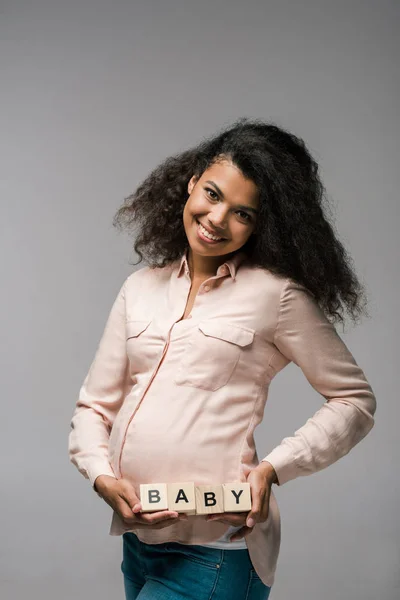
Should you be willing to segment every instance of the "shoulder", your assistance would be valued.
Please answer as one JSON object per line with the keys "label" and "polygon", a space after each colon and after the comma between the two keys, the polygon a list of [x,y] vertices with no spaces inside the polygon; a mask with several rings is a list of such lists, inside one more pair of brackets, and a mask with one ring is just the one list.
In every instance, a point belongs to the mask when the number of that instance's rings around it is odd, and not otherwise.
{"label": "shoulder", "polygon": [[175,266],[175,263],[161,268],[159,267],[153,267],[146,265],[130,273],[125,280],[124,285],[126,291],[137,289],[138,286],[145,285],[155,285],[169,279],[172,271]]}
{"label": "shoulder", "polygon": [[334,329],[334,326],[330,322],[316,299],[315,295],[305,285],[298,282],[287,276],[283,282],[281,290],[278,309],[278,313],[276,333],[281,333],[287,331],[302,330],[310,332],[315,330],[324,331]]}
{"label": "shoulder", "polygon": [[263,267],[252,265],[247,265],[242,272],[243,280],[247,287],[256,293],[261,297],[268,299],[269,303],[272,299],[275,303],[279,303],[289,280],[285,275],[281,275]]}
{"label": "shoulder", "polygon": [[262,267],[252,266],[249,270],[249,279],[252,280],[260,291],[265,291],[269,295],[273,294],[279,303],[299,297],[303,297],[314,298],[314,296],[307,286],[293,279],[292,277],[281,274],[274,273],[274,272]]}
{"label": "shoulder", "polygon": [[269,315],[273,315],[276,324],[286,317],[301,318],[318,317],[323,320],[323,314],[311,291],[304,285],[298,282],[291,277],[282,274],[278,274],[265,268],[252,265],[243,271],[243,280],[246,284],[246,289],[251,290],[256,297],[262,308],[267,311]]}

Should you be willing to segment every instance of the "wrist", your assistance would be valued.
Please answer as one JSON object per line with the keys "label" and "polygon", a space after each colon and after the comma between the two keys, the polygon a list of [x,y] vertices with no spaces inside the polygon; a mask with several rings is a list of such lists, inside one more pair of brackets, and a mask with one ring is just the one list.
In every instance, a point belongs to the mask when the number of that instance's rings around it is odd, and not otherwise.
{"label": "wrist", "polygon": [[275,470],[271,463],[267,461],[260,461],[259,466],[263,471],[269,483],[271,484],[273,483],[278,484],[278,478]]}
{"label": "wrist", "polygon": [[98,493],[100,492],[101,494],[101,490],[105,488],[110,481],[115,481],[115,478],[111,476],[103,474],[96,477],[96,478],[93,485],[94,490]]}

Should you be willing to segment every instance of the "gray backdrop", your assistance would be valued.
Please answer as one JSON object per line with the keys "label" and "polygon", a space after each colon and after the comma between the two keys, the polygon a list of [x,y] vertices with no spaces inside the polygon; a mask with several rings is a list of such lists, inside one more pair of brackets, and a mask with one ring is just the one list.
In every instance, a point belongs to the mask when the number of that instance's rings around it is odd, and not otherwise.
{"label": "gray backdrop", "polygon": [[[337,227],[369,292],[371,318],[341,334],[369,379],[378,399],[375,429],[348,455],[324,471],[275,488],[282,516],[282,545],[272,600],[304,599],[394,600],[400,598],[400,501],[398,432],[400,416],[398,395],[399,283],[397,262],[399,117],[398,100],[399,3],[384,1],[240,1],[189,1],[1,0],[1,153],[2,357],[1,597],[5,599],[73,598],[77,600],[122,598],[121,538],[108,536],[111,509],[91,491],[89,484],[67,460],[67,437],[78,390],[90,364],[112,303],[122,281],[132,271],[131,241],[112,228],[111,221],[116,208],[161,159],[185,148],[240,116],[270,118],[305,138],[322,167],[324,180],[335,207]],[[314,414],[323,400],[309,385],[299,369],[290,364],[272,384],[264,422],[255,433],[260,458]]]}

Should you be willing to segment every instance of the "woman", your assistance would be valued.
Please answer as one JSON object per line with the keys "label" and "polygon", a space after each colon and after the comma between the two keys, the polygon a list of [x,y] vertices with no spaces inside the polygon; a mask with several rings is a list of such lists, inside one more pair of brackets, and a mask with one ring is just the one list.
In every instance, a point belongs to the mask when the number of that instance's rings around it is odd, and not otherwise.
{"label": "woman", "polygon": [[[70,459],[113,510],[110,535],[123,535],[123,574],[127,599],[268,599],[275,575],[280,543],[280,515],[272,487],[325,468],[349,452],[373,428],[376,398],[363,372],[335,330],[334,322],[343,322],[346,310],[354,323],[365,310],[363,289],[352,269],[350,260],[323,212],[324,191],[316,164],[302,140],[275,125],[243,118],[192,149],[163,161],[118,210],[113,224],[136,232],[135,252],[149,264],[131,274],[123,284],[112,307],[98,350],[81,388],[72,421],[69,443]],[[310,383],[326,400],[319,410],[299,429],[259,461],[252,434],[262,420],[270,382],[291,360],[300,367]],[[204,515],[166,510],[142,512],[139,484],[189,482],[218,485],[228,482],[248,482],[251,490],[251,510]]]}

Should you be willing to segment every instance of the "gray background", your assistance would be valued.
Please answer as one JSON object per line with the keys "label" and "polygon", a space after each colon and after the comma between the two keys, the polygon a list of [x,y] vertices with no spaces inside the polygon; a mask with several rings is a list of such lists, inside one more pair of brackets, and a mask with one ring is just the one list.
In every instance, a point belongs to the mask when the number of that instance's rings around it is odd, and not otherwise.
{"label": "gray background", "polygon": [[[275,488],[282,516],[282,546],[271,600],[337,598],[394,600],[400,598],[400,530],[398,355],[398,211],[399,95],[398,56],[399,5],[393,2],[330,1],[272,2],[202,1],[6,1],[1,2],[1,205],[2,357],[1,598],[122,599],[121,539],[108,536],[111,509],[91,491],[89,484],[67,460],[67,438],[78,389],[94,355],[109,310],[122,281],[132,270],[131,240],[111,227],[115,209],[161,159],[193,144],[241,115],[272,119],[303,137],[320,163],[326,187],[334,203],[338,233],[354,258],[358,273],[368,287],[371,318],[341,334],[369,379],[378,399],[375,429],[348,455],[327,470]],[[255,433],[260,458],[314,414],[322,401],[297,368],[290,364],[272,384],[264,422]]]}

